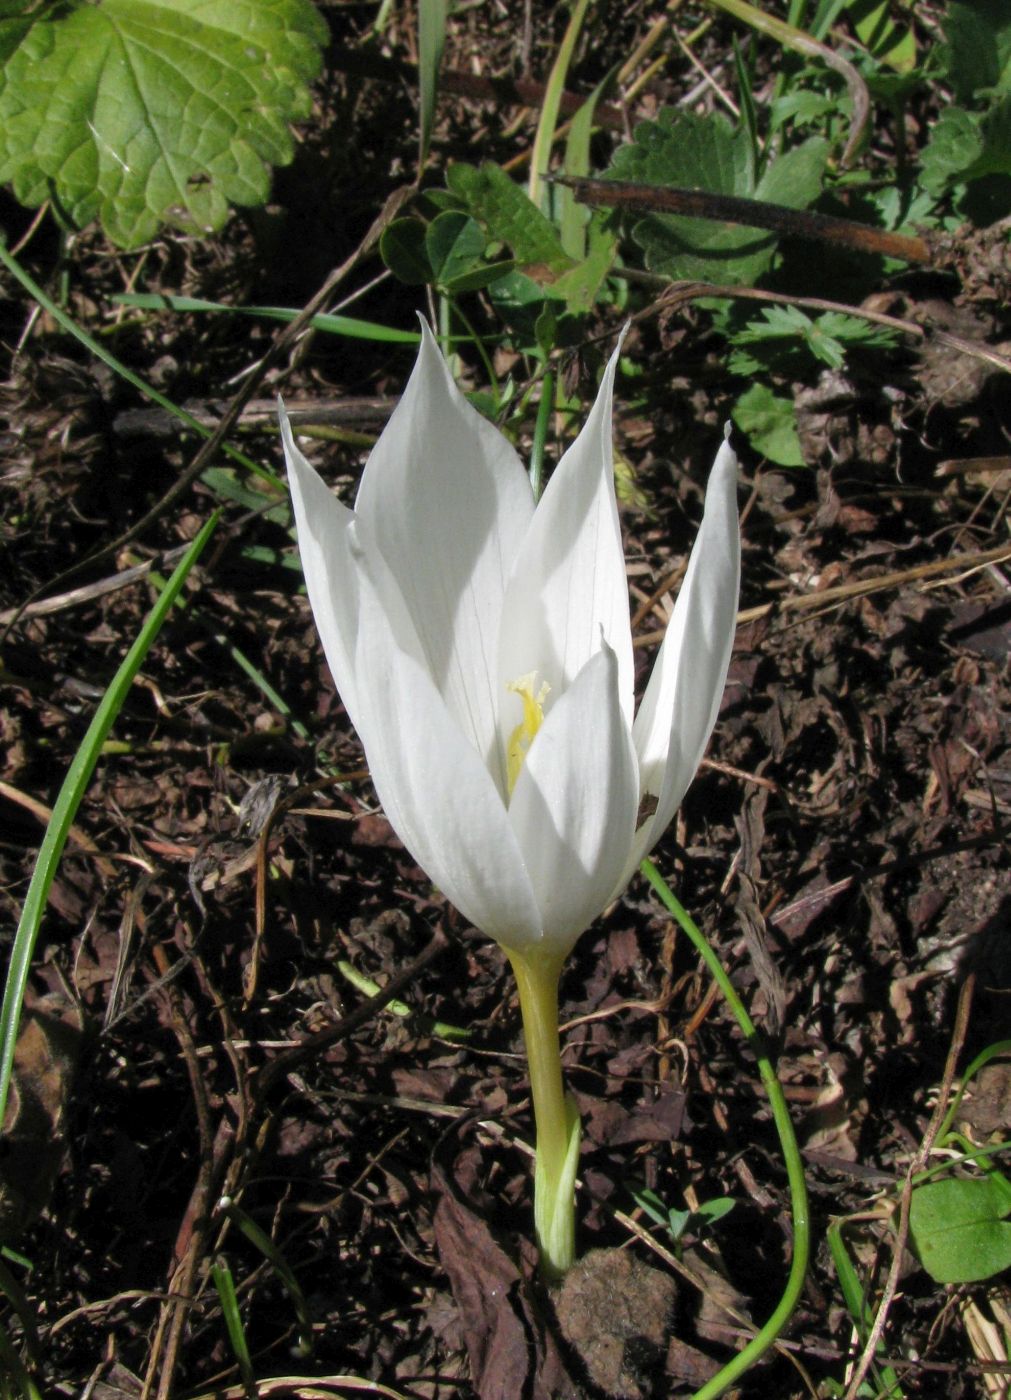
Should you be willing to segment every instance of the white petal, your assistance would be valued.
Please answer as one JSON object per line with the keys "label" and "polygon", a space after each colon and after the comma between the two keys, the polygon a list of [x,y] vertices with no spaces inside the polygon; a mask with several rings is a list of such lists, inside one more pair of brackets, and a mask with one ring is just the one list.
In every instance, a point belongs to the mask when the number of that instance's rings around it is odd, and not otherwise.
{"label": "white petal", "polygon": [[638,797],[638,769],[629,729],[619,700],[617,659],[609,646],[593,657],[547,716],[531,746],[508,809],[542,913],[546,941],[562,955],[602,911],[625,864],[634,831]]}
{"label": "white petal", "polygon": [[414,858],[436,885],[476,927],[508,947],[523,948],[541,937],[541,918],[507,813],[495,782],[422,664],[398,644],[396,629],[389,626],[385,606],[364,563],[360,580],[361,610],[356,662],[361,707],[367,718],[362,737],[374,785],[390,823]]}
{"label": "white petal", "polygon": [[456,386],[427,326],[422,322],[422,342],[418,359],[404,394],[366,465],[355,507],[397,582],[421,641],[433,681],[479,753],[498,769],[497,715],[499,699],[497,642],[502,600],[513,559],[533,513],[532,495],[522,464],[507,440],[469,405]]}
{"label": "white petal", "polygon": [[740,542],[737,497],[737,458],[726,442],[718,453],[707,487],[703,518],[680,593],[632,731],[639,757],[641,794],[658,797],[658,807],[647,827],[646,850],[650,849],[672,819],[699,765],[717,717],[727,675],[735,631],[740,579]]}
{"label": "white petal", "polygon": [[[499,671],[502,686],[533,671],[551,687],[551,696],[558,699],[605,642],[617,657],[619,701],[630,725],[633,705],[633,667],[628,588],[614,486],[611,418],[613,382],[620,346],[606,368],[597,399],[580,434],[551,477],[520,550],[504,603]],[[518,706],[505,706],[502,723],[504,742],[518,718]]]}
{"label": "white petal", "polygon": [[310,603],[334,682],[352,722],[358,729],[360,715],[355,678],[355,656],[358,610],[358,573],[351,546],[354,514],[338,501],[296,445],[283,404],[279,406],[280,425],[297,530],[298,544]]}

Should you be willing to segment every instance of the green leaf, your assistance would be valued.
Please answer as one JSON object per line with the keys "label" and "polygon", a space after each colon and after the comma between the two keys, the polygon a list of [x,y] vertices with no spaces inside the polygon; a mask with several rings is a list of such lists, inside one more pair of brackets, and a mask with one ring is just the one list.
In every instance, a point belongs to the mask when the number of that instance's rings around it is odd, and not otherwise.
{"label": "green leaf", "polygon": [[435,277],[427,249],[427,227],[421,220],[414,218],[400,218],[392,221],[382,233],[379,245],[380,254],[387,267],[402,282],[408,285],[424,285],[434,283]]}
{"label": "green leaf", "polygon": [[[619,148],[605,177],[645,184],[707,190],[716,193],[763,199],[796,208],[806,207],[819,193],[829,147],[824,140],[814,137],[771,163],[757,184],[752,147],[746,130],[734,130],[721,114],[703,117],[666,110],[653,122],[641,123],[635,130],[633,144]],[[775,234],[711,220],[656,214],[637,222],[632,235],[643,249],[649,269],[676,280],[709,280],[729,284],[752,284],[772,264],[777,240]]]}
{"label": "green leaf", "polygon": [[490,240],[505,242],[511,249],[516,262],[538,281],[549,282],[572,265],[561,244],[558,233],[552,223],[501,168],[492,162],[486,162],[479,168],[463,163],[452,165],[447,173],[447,185],[452,192],[464,200],[471,214],[484,228]]}
{"label": "green leaf", "polygon": [[695,1218],[711,1225],[723,1218],[733,1209],[736,1203],[733,1198],[723,1197],[725,1198],[715,1198],[707,1202],[702,1203],[694,1213]]}
{"label": "green leaf", "polygon": [[860,40],[879,63],[886,65],[899,72],[910,72],[916,67],[916,39],[911,27],[901,28],[890,18],[891,0],[851,0],[848,10],[848,15]]}
{"label": "green leaf", "polygon": [[45,14],[26,27],[23,18],[0,22],[0,180],[12,182],[17,199],[33,207],[52,197],[62,214],[78,227],[99,218],[110,239],[127,248],[151,239],[165,222],[196,232],[214,231],[225,221],[229,204],[258,205],[268,197],[270,166],[290,162],[294,150],[288,123],[311,112],[309,83],[319,70],[327,28],[309,0],[101,0]]}
{"label": "green leaf", "polygon": [[790,306],[764,308],[760,318],[748,321],[743,328],[726,332],[733,348],[727,367],[735,374],[750,375],[764,368],[782,374],[803,375],[810,367],[809,356],[834,368],[841,368],[846,361],[848,350],[856,347],[879,348],[894,345],[896,337],[894,332],[845,313],[830,312],[813,319],[796,307]]}
{"label": "green leaf", "polygon": [[971,1179],[948,1179],[930,1183],[914,1189],[910,1209],[910,1236],[921,1262],[933,1279],[940,1283],[957,1283],[983,1280],[1011,1267],[1011,1222],[1006,1218],[1011,1212],[1011,1187],[997,1172],[984,1177]]}
{"label": "green leaf", "polygon": [[435,283],[442,286],[473,270],[481,260],[487,240],[478,223],[469,215],[457,212],[445,212],[438,215],[428,228],[425,237],[425,247]]}
{"label": "green leaf", "polygon": [[969,102],[982,91],[1011,92],[1011,9],[1005,0],[972,0],[972,3],[951,3],[944,25],[948,42],[945,56],[948,76],[959,102]]}
{"label": "green leaf", "polygon": [[931,140],[922,155],[921,183],[928,192],[938,197],[966,185],[959,202],[959,210],[981,224],[991,223],[1007,214],[1011,208],[1011,101],[1010,94],[980,117],[961,108],[952,107],[941,113],[935,125]]}
{"label": "green leaf", "polygon": [[455,276],[444,283],[441,289],[453,297],[488,287],[501,279],[515,268],[515,262],[509,258],[494,262],[483,263]]}
{"label": "green leaf", "polygon": [[733,421],[745,434],[754,450],[780,466],[803,466],[804,460],[797,431],[792,400],[776,397],[767,386],[756,383],[751,386],[737,402],[732,411]]}
{"label": "green leaf", "polygon": [[756,188],[754,198],[794,209],[805,208],[816,200],[821,191],[823,177],[829,154],[829,143],[821,137],[813,137],[789,150],[767,167]]}
{"label": "green leaf", "polygon": [[502,260],[490,263],[482,261],[487,239],[479,224],[468,214],[458,211],[440,213],[428,228],[425,240],[425,249],[431,265],[431,282],[450,295],[459,295],[489,286],[514,267],[513,260]]}
{"label": "green leaf", "polygon": [[594,304],[603,283],[613,263],[617,250],[617,239],[609,223],[609,216],[600,211],[595,211],[586,230],[587,253],[575,267],[564,273],[546,290],[554,297],[564,297],[568,312],[577,314],[589,311]]}
{"label": "green leaf", "polygon": [[838,108],[838,100],[834,97],[806,90],[794,90],[774,99],[769,108],[770,130],[775,131],[787,121],[792,121],[796,128],[821,119]]}
{"label": "green leaf", "polygon": [[934,125],[930,139],[921,156],[922,171],[921,182],[929,192],[939,198],[951,184],[957,183],[979,158],[984,146],[978,117],[959,107],[948,107],[940,113]]}

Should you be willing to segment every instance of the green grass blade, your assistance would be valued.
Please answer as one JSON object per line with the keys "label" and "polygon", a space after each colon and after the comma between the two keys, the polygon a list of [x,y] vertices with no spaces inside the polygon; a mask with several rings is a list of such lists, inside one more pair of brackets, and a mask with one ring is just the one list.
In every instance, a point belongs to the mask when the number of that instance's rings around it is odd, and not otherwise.
{"label": "green grass blade", "polygon": [[190,572],[214,530],[218,517],[216,513],[203,526],[170,578],[103,697],[67,773],[53,809],[28,890],[11,953],[0,1017],[0,1124],[4,1118],[22,1006],[32,958],[50,890],[70,828],[94,770],[101,748],[124,702],[135,677]]}
{"label": "green grass blade", "polygon": [[305,1295],[293,1271],[281,1252],[270,1238],[243,1209],[228,1197],[222,1197],[217,1206],[234,1223],[247,1240],[257,1248],[270,1263],[279,1277],[294,1307],[300,1327],[299,1355],[308,1356],[313,1349],[312,1317]]}
{"label": "green grass blade", "polygon": [[[571,120],[563,165],[565,176],[578,178],[588,176],[590,169],[590,144],[596,108],[616,80],[622,65],[616,64],[601,80]],[[576,200],[572,190],[565,186],[558,186],[560,240],[566,253],[577,261],[582,261],[586,254],[586,209]]]}
{"label": "green grass blade", "polygon": [[419,180],[426,162],[434,120],[439,70],[445,41],[448,0],[419,0],[418,15],[419,87],[420,116],[419,131]]}
{"label": "green grass blade", "polygon": [[229,1339],[239,1370],[243,1385],[249,1395],[255,1397],[257,1393],[256,1379],[240,1312],[232,1273],[226,1261],[218,1258],[212,1266],[212,1278],[217,1291]]}
{"label": "green grass blade", "polygon": [[5,1331],[0,1326],[0,1397],[4,1400],[42,1400],[42,1395],[32,1380]]}
{"label": "green grass blade", "polygon": [[[313,742],[307,727],[295,717],[291,708],[265,675],[245,653],[229,639],[216,622],[208,617],[197,607],[191,614],[194,621],[203,628],[216,644],[224,649],[236,665],[256,686],[269,703],[300,738],[307,742]],[[164,586],[164,579],[153,571],[149,577],[155,586]],[[183,599],[179,607],[185,608],[189,605]]]}
{"label": "green grass blade", "polygon": [[[873,1320],[867,1305],[867,1300],[862,1284],[850,1257],[842,1235],[842,1229],[845,1219],[834,1219],[826,1233],[827,1242],[846,1306],[861,1342],[865,1341]],[[881,1369],[879,1391],[880,1400],[902,1400],[904,1394],[897,1375],[892,1367],[887,1365]],[[885,1349],[880,1341],[876,1350],[883,1353]]]}
{"label": "green grass blade", "polygon": [[974,1058],[961,1076],[959,1087],[953,1098],[935,1140],[942,1145],[956,1117],[966,1089],[976,1074],[993,1058],[1011,1053],[1011,1040],[1002,1040],[988,1046]]}
{"label": "green grass blade", "polygon": [[[166,310],[181,313],[211,312],[274,320],[287,323],[303,313],[298,309],[273,306],[236,306],[198,298],[154,293],[124,293],[115,295],[112,299],[116,304],[144,310]],[[388,327],[381,324],[335,314],[321,313],[312,317],[308,324],[314,329],[348,338],[394,344],[417,346],[420,342],[420,333]]]}
{"label": "green grass blade", "polygon": [[543,376],[530,458],[529,475],[532,492],[535,502],[539,501],[542,491],[544,458],[551,414],[554,407],[555,393],[555,381],[553,372],[548,369]]}
{"label": "green grass blade", "polygon": [[33,1361],[38,1359],[40,1352],[39,1340],[35,1322],[29,1302],[21,1286],[0,1258],[0,1291],[6,1298],[9,1305],[17,1315],[22,1327],[29,1354]]}
{"label": "green grass blade", "polygon": [[[61,326],[95,356],[147,398],[171,414],[202,438],[210,438],[212,431],[131,370],[81,327],[59,306],[52,300],[10,253],[0,235],[0,262],[16,279],[35,301]],[[221,450],[249,471],[283,489],[283,485],[275,473],[227,444],[222,444]]]}
{"label": "green grass blade", "polygon": [[540,209],[543,172],[547,170],[563,93],[573,52],[588,8],[589,0],[576,0],[571,16],[553,65],[546,87],[532,153],[528,192],[530,200]]}
{"label": "green grass blade", "polygon": [[695,1393],[692,1400],[714,1400],[755,1364],[774,1343],[786,1325],[799,1300],[807,1271],[810,1248],[810,1219],[803,1164],[782,1086],[757,1030],[718,957],[651,861],[642,861],[640,869],[664,905],[698,951],[732,1011],[745,1038],[755,1056],[773,1116],[785,1162],[790,1192],[794,1239],[790,1272],[779,1303],[765,1324],[741,1351]]}

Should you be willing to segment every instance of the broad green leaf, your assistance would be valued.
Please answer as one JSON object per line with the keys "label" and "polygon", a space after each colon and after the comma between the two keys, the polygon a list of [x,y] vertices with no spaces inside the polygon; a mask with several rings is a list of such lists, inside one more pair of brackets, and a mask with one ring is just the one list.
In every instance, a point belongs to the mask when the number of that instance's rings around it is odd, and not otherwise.
{"label": "broad green leaf", "polygon": [[425,247],[435,283],[443,286],[473,269],[481,260],[487,239],[477,222],[465,213],[445,212],[438,215],[428,227],[425,238]]}
{"label": "broad green leaf", "polygon": [[554,297],[564,297],[568,311],[577,314],[589,311],[594,304],[603,283],[613,263],[617,250],[617,238],[610,226],[609,217],[597,210],[592,217],[586,231],[587,254],[575,267],[564,273],[546,290]]}
{"label": "broad green leaf", "polygon": [[384,231],[380,240],[380,253],[387,266],[399,280],[409,285],[429,285],[454,295],[482,288],[500,279],[514,267],[512,260],[487,263],[481,259],[487,238],[475,220],[460,210],[450,210],[439,214],[429,226],[412,216],[394,220]]}
{"label": "broad green leaf", "polygon": [[959,211],[981,225],[992,223],[1011,212],[1011,98],[1009,94],[981,117],[957,107],[949,108],[938,117],[930,142],[923,152],[921,183],[928,192],[938,197],[964,186],[957,201]]}
{"label": "broad green leaf", "polygon": [[[656,122],[645,122],[635,129],[633,144],[619,148],[605,177],[648,184],[706,190],[716,193],[762,199],[795,208],[806,207],[818,194],[828,152],[827,143],[815,137],[770,164],[757,184],[751,143],[744,129],[735,131],[721,114],[704,117],[664,110]],[[643,249],[649,269],[677,280],[709,280],[729,284],[752,284],[771,265],[777,241],[775,234],[742,226],[680,215],[649,215],[634,226],[633,236]]]}
{"label": "broad green leaf", "polygon": [[899,72],[910,72],[916,67],[916,39],[911,27],[902,28],[893,22],[890,15],[891,5],[890,0],[851,0],[847,13],[859,38],[875,59]]}
{"label": "broad green leaf", "polygon": [[509,258],[498,261],[476,265],[469,270],[461,273],[448,280],[440,289],[445,291],[449,296],[456,296],[488,287],[498,281],[515,268],[515,262]]}
{"label": "broad green leaf", "polygon": [[1011,92],[1011,9],[1006,0],[971,0],[971,3],[955,3],[950,5],[944,26],[948,42],[946,50],[947,73],[959,102],[968,102],[979,92],[986,90]]}
{"label": "broad green leaf", "polygon": [[829,143],[822,138],[814,137],[791,149],[767,166],[756,188],[754,198],[794,209],[805,208],[816,200],[821,190],[823,177],[829,154]]}
{"label": "broad green leaf", "polygon": [[771,370],[783,375],[801,376],[812,369],[811,357],[834,368],[841,368],[846,360],[848,351],[856,347],[886,347],[895,344],[895,332],[843,313],[829,312],[812,319],[797,307],[775,306],[763,310],[761,317],[748,321],[743,328],[727,331],[733,349],[728,360],[728,367],[733,374],[750,375],[762,370]]}
{"label": "broad green leaf", "polygon": [[962,108],[949,107],[940,113],[934,125],[930,140],[922,154],[922,185],[933,195],[940,197],[950,185],[961,181],[965,172],[979,159],[983,148],[983,140],[978,117]]}
{"label": "broad green leaf", "polygon": [[796,128],[821,119],[838,108],[838,100],[834,97],[806,90],[797,89],[773,100],[769,108],[770,130],[775,131],[787,121],[792,120]]}
{"label": "broad green leaf", "polygon": [[311,112],[309,83],[318,71],[326,27],[310,0],[101,0],[45,13],[26,29],[22,19],[0,22],[0,27],[0,156],[0,180],[12,182],[16,198],[32,207],[51,197],[64,216],[79,227],[99,218],[110,239],[127,248],[143,244],[167,223],[196,232],[211,232],[223,224],[230,203],[258,205],[268,197],[270,166],[288,163],[294,152],[289,123]]}
{"label": "broad green leaf", "polygon": [[754,450],[780,466],[803,466],[804,461],[796,426],[793,403],[789,400],[775,396],[767,386],[755,383],[739,399],[732,410],[733,421],[745,434]]}
{"label": "broad green leaf", "polygon": [[447,173],[447,185],[453,193],[465,201],[470,213],[484,228],[489,239],[506,243],[512,251],[515,261],[538,281],[549,282],[572,265],[561,244],[557,230],[506,172],[492,162],[486,162],[479,168],[463,163],[452,165]]}
{"label": "broad green leaf", "polygon": [[991,1277],[1011,1267],[1011,1222],[1006,1218],[1011,1212],[1011,1190],[1000,1174],[992,1173],[984,1177],[969,1179],[950,1178],[917,1187],[912,1194],[909,1219],[911,1239],[922,1263],[933,1279],[940,1283],[974,1282]]}
{"label": "broad green leaf", "polygon": [[749,197],[754,192],[755,174],[750,144],[745,133],[734,130],[722,113],[706,117],[664,109],[656,120],[639,123],[633,134],[633,143],[620,147],[604,177],[657,185],[669,184]]}
{"label": "broad green leaf", "polygon": [[427,227],[421,220],[409,217],[393,220],[382,233],[379,245],[380,254],[386,265],[400,281],[408,285],[423,285],[434,283],[434,272],[427,252]]}

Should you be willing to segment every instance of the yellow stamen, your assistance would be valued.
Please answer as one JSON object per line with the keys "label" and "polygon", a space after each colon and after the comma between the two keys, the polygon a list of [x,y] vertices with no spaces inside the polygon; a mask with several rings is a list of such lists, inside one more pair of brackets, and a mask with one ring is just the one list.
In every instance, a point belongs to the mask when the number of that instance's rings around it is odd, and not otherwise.
{"label": "yellow stamen", "polygon": [[508,791],[511,796],[531,744],[544,719],[543,705],[551,687],[544,682],[535,695],[534,688],[537,672],[532,672],[508,683],[507,689],[519,696],[523,704],[523,719],[511,733],[507,747],[507,775]]}

